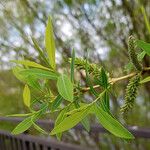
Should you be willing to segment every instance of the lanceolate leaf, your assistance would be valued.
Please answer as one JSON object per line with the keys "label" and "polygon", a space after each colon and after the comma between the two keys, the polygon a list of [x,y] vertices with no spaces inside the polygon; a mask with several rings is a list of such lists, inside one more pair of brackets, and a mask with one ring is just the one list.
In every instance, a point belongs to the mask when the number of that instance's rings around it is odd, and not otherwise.
{"label": "lanceolate leaf", "polygon": [[61,96],[66,100],[71,101],[69,102],[73,101],[73,85],[71,81],[66,75],[63,74],[59,76],[57,83],[58,91]]}
{"label": "lanceolate leaf", "polygon": [[43,104],[40,110],[38,111],[32,116],[31,120],[34,122],[43,115],[46,111],[48,107],[48,104]]}
{"label": "lanceolate leaf", "polygon": [[48,55],[51,67],[54,69],[56,68],[55,59],[55,47],[54,36],[53,31],[52,22],[50,18],[49,16],[47,26],[46,25],[45,37],[45,45]]}
{"label": "lanceolate leaf", "polygon": [[[67,105],[59,114],[57,117],[56,121],[55,122],[55,126],[59,125],[64,119],[66,117],[65,113],[66,114],[69,109],[69,108]],[[57,134],[56,135],[59,140],[60,140],[62,136],[62,132],[61,132]]]}
{"label": "lanceolate leaf", "polygon": [[[90,130],[90,124],[88,118],[89,117],[85,117],[85,118],[81,120],[81,123],[85,129],[89,132]],[[80,108],[80,104],[76,101],[74,103],[76,108]]]}
{"label": "lanceolate leaf", "polygon": [[[125,65],[124,70],[125,71],[129,72],[129,71],[133,70],[134,67],[132,63],[130,61],[129,63]],[[139,59],[139,61],[140,61],[140,60]]]}
{"label": "lanceolate leaf", "polygon": [[71,81],[73,84],[74,80],[74,72],[75,58],[75,52],[73,48],[72,53],[71,64],[70,69],[71,67]]}
{"label": "lanceolate leaf", "polygon": [[24,117],[33,115],[33,113],[28,113],[26,114],[14,114],[8,115],[5,117]]}
{"label": "lanceolate leaf", "polygon": [[110,109],[109,98],[108,91],[105,91],[101,98],[100,102],[101,104],[102,109],[103,107],[103,110],[109,113]]}
{"label": "lanceolate leaf", "polygon": [[102,85],[106,90],[108,86],[108,78],[105,71],[103,67],[101,68],[100,77],[102,79],[100,79],[102,83]]}
{"label": "lanceolate leaf", "polygon": [[136,43],[138,47],[142,49],[150,56],[150,43],[147,43],[143,41],[139,40],[137,40]]}
{"label": "lanceolate leaf", "polygon": [[150,81],[150,76],[147,77],[141,81],[139,82],[142,84]]}
{"label": "lanceolate leaf", "polygon": [[30,75],[26,77],[26,82],[29,86],[33,87],[33,88],[41,91],[41,88],[39,82],[38,83],[37,79],[36,79],[32,76]]}
{"label": "lanceolate leaf", "polygon": [[44,104],[40,110],[33,115],[25,119],[15,127],[15,128],[12,132],[12,134],[19,134],[25,131],[29,128],[30,128],[34,121],[35,122],[47,109],[48,105],[46,104]]}
{"label": "lanceolate leaf", "polygon": [[72,111],[71,109],[70,111],[66,113],[67,116],[72,115],[76,113],[84,110],[88,108],[86,107],[89,107],[89,104],[83,103],[82,102],[82,106],[78,108],[76,108],[72,107]]}
{"label": "lanceolate leaf", "polygon": [[106,112],[100,107],[96,104],[95,104],[93,108],[93,110],[99,121],[102,126],[110,132],[116,136],[126,139],[134,139],[134,136],[125,128],[124,128],[122,124],[121,124],[114,118]]}
{"label": "lanceolate leaf", "polygon": [[13,73],[16,77],[18,79],[22,82],[25,83],[34,88],[40,90],[40,86],[37,80],[37,79],[34,78],[33,75],[30,75],[26,76],[26,74],[20,73],[26,69],[16,66],[18,67],[14,67],[13,69]]}
{"label": "lanceolate leaf", "polygon": [[94,89],[90,80],[89,73],[88,74],[88,69],[87,58],[86,60],[86,64],[85,68],[86,74],[86,81],[89,87],[90,87],[90,90],[97,98],[98,94],[95,89]]}
{"label": "lanceolate leaf", "polygon": [[12,69],[13,73],[17,79],[21,81],[21,82],[25,82],[26,80],[24,76],[20,74],[20,71],[24,70],[24,69],[18,66],[17,66]]}
{"label": "lanceolate leaf", "polygon": [[28,107],[30,107],[30,90],[27,84],[26,84],[24,88],[23,94],[23,98],[24,104]]}
{"label": "lanceolate leaf", "polygon": [[145,50],[144,52],[143,50],[141,53],[137,55],[138,60],[141,61],[142,61],[144,57],[146,54]]}
{"label": "lanceolate leaf", "polygon": [[147,29],[150,35],[150,23],[147,15],[145,10],[144,5],[143,7],[140,3],[140,6],[142,13],[144,17],[144,19]]}
{"label": "lanceolate leaf", "polygon": [[87,116],[83,119],[82,119],[81,123],[86,130],[87,131],[89,132],[90,130],[90,123]]}
{"label": "lanceolate leaf", "polygon": [[61,103],[63,99],[61,95],[58,95],[54,101],[53,102],[51,106],[51,110],[53,111],[57,109]]}
{"label": "lanceolate leaf", "polygon": [[38,68],[48,70],[52,70],[39,64],[32,61],[26,60],[12,60],[12,62],[19,64],[25,65],[26,66]]}
{"label": "lanceolate leaf", "polygon": [[38,43],[35,38],[32,37],[32,40],[34,44],[35,48],[39,53],[40,57],[44,60],[47,65],[49,66],[49,63],[46,56],[44,54],[43,50],[39,47]]}
{"label": "lanceolate leaf", "polygon": [[87,107],[87,109],[82,109],[84,110],[75,113],[65,118],[61,123],[54,127],[54,128],[51,132],[50,134],[53,135],[67,130],[73,127],[77,124],[84,118],[87,116],[90,111],[90,107]]}
{"label": "lanceolate leaf", "polygon": [[44,130],[39,126],[33,122],[32,123],[33,125],[36,130],[43,134],[46,134],[47,136],[47,132]]}
{"label": "lanceolate leaf", "polygon": [[18,124],[12,132],[12,134],[19,134],[25,131],[29,128],[30,128],[32,124],[31,117],[27,117],[29,118],[24,119],[22,122]]}
{"label": "lanceolate leaf", "polygon": [[46,79],[57,80],[58,76],[58,74],[54,72],[50,71],[48,71],[40,69],[36,69],[32,68],[34,69],[25,69],[20,71],[20,75],[21,74],[25,76],[33,76],[34,78],[41,79]]}

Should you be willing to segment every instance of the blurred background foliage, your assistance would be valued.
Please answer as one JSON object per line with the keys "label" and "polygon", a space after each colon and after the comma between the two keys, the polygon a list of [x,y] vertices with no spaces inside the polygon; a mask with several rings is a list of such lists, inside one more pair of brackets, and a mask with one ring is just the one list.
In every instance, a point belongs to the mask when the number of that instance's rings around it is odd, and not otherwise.
{"label": "blurred background foliage", "polygon": [[[65,67],[69,67],[68,62],[68,57],[70,57],[72,48],[74,48],[78,57],[84,57],[87,49],[89,50],[89,58],[91,62],[96,63],[100,66],[104,66],[109,73],[111,77],[118,77],[127,74],[128,70],[124,68],[129,61],[127,51],[127,39],[129,35],[133,34],[137,39],[141,39],[147,42],[150,42],[150,32],[148,31],[142,10],[143,9],[146,14],[149,21],[150,21],[150,0],[75,0],[29,0],[0,0],[0,114],[22,113],[27,110],[22,103],[22,85],[13,75],[11,70],[12,64],[9,60],[25,58],[38,62],[43,63],[33,45],[31,38],[33,36],[39,43],[43,50],[44,48],[44,32],[47,19],[50,14],[52,16],[56,42],[57,47],[56,60],[58,68]],[[113,92],[111,95],[111,107],[112,111],[121,121],[134,126],[149,127],[150,123],[150,105],[149,101],[150,97],[150,84],[148,83],[139,88],[139,94],[136,101],[135,106],[132,111],[124,117],[119,113],[120,105],[123,105],[125,88],[128,82],[129,81],[122,81],[113,86]],[[101,139],[100,143],[103,143],[103,149],[107,149],[112,146],[113,142],[115,144],[114,148],[118,149],[122,146],[124,149],[133,148],[141,149],[141,146],[144,142],[145,147],[142,147],[144,150],[148,145],[148,141],[140,140],[137,139],[133,145],[123,141],[119,142],[115,137],[115,141],[110,135],[107,139],[105,135],[101,135]],[[146,57],[144,57],[143,66],[150,66],[150,60]],[[81,71],[80,76],[80,81],[85,79]]]}

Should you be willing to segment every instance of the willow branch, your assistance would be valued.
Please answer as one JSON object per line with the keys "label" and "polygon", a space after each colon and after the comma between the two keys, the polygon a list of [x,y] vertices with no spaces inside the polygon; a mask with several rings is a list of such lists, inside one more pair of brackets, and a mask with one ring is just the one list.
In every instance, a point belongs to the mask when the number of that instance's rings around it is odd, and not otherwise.
{"label": "willow branch", "polygon": [[[121,77],[115,78],[111,78],[109,79],[109,83],[112,85],[119,81],[121,81],[132,77],[136,75],[137,73],[138,72],[133,72],[129,74]],[[81,89],[82,92],[86,92],[90,90],[90,87],[85,87]],[[150,67],[145,67],[142,72],[143,73],[150,71]],[[95,89],[100,87],[100,85],[94,85],[93,88]]]}

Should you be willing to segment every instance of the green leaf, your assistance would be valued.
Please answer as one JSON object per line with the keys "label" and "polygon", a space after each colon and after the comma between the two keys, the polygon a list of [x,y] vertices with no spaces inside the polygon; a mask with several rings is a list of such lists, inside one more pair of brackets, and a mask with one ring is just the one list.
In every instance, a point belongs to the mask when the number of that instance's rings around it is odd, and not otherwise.
{"label": "green leaf", "polygon": [[22,71],[25,71],[25,69],[17,66],[18,67],[14,67],[13,69],[13,73],[16,77],[16,78],[22,82],[27,84],[36,89],[40,90],[41,89],[39,84],[37,80],[38,79],[33,78],[33,74],[31,77],[31,75],[27,76],[24,74],[23,73],[21,74]]}
{"label": "green leaf", "polygon": [[33,115],[33,113],[28,113],[26,114],[12,114],[5,116],[8,117],[24,117]]}
{"label": "green leaf", "polygon": [[147,43],[141,40],[137,40],[136,43],[138,47],[142,49],[150,56],[150,43]]}
{"label": "green leaf", "polygon": [[46,79],[57,80],[58,78],[58,74],[54,72],[50,71],[48,71],[40,69],[36,69],[32,68],[33,69],[25,69],[20,71],[20,75],[21,74],[27,77],[28,76],[33,76],[34,78],[41,79]]}
{"label": "green leaf", "polygon": [[61,96],[66,100],[70,101],[71,103],[73,100],[73,85],[71,81],[66,75],[63,74],[59,76],[57,83],[58,91]]}
{"label": "green leaf", "polygon": [[103,67],[102,66],[100,73],[100,79],[102,83],[102,85],[106,90],[108,87],[109,83],[108,82],[108,78],[106,73]]}
{"label": "green leaf", "polygon": [[[59,114],[56,119],[55,124],[55,126],[59,125],[64,119],[66,117],[65,113],[66,114],[69,109],[69,106],[66,106]],[[59,139],[60,140],[62,136],[62,132],[61,132],[57,134],[56,133],[57,139]]]}
{"label": "green leaf", "polygon": [[31,116],[23,120],[22,122],[18,124],[12,132],[12,134],[19,134],[25,131],[29,128],[30,128],[33,123],[34,122],[38,119],[39,119],[40,116],[44,114],[48,107],[48,105],[47,104],[43,104],[40,110],[35,113]]}
{"label": "green leaf", "polygon": [[63,99],[61,95],[58,95],[54,101],[53,102],[51,106],[51,111],[53,111],[57,109],[61,103]]}
{"label": "green leaf", "polygon": [[22,82],[25,82],[26,80],[26,79],[22,74],[21,76],[20,71],[25,70],[22,68],[17,66],[12,69],[12,70],[15,77]]}
{"label": "green leaf", "polygon": [[32,40],[35,48],[39,53],[40,56],[49,67],[49,63],[43,52],[43,51],[38,44],[38,43],[35,38],[32,37]]}
{"label": "green leaf", "polygon": [[72,53],[71,64],[70,69],[71,67],[71,81],[73,84],[74,80],[74,72],[75,58],[75,52],[73,48]]}
{"label": "green leaf", "polygon": [[33,76],[29,75],[31,76],[27,76],[26,79],[26,83],[33,88],[41,91],[41,88],[39,82],[37,81],[38,80],[33,77]]}
{"label": "green leaf", "polygon": [[19,134],[25,131],[29,128],[30,128],[32,124],[31,117],[29,117],[25,119],[20,123],[19,123],[11,133],[14,134]]}
{"label": "green leaf", "polygon": [[48,133],[39,126],[33,122],[32,123],[33,125],[36,130],[43,134],[47,135]]}
{"label": "green leaf", "polygon": [[134,67],[132,63],[130,62],[124,66],[124,71],[128,71],[127,72],[131,71]]}
{"label": "green leaf", "polygon": [[[90,124],[88,118],[89,117],[85,117],[85,118],[81,120],[81,123],[85,129],[89,132],[90,130]],[[75,100],[74,104],[76,108],[84,109],[82,108],[85,107],[88,105],[82,105],[80,108],[80,104],[76,101]]]}
{"label": "green leaf", "polygon": [[142,60],[146,54],[145,50],[144,52],[143,50],[141,53],[137,55],[138,60],[141,61],[142,61]]}
{"label": "green leaf", "polygon": [[39,64],[32,61],[26,60],[13,60],[10,62],[18,63],[16,64],[21,64],[27,66],[38,68],[47,70],[51,70],[51,69],[43,66]]}
{"label": "green leaf", "polygon": [[140,80],[140,84],[142,84],[150,81],[150,76],[147,77],[141,81]]}
{"label": "green leaf", "polygon": [[53,31],[52,22],[49,16],[47,26],[46,25],[45,37],[45,44],[46,50],[48,54],[49,59],[51,67],[55,70],[56,66],[55,61],[55,44]]}
{"label": "green leaf", "polygon": [[87,116],[85,118],[81,120],[81,123],[86,130],[87,131],[89,132],[90,130],[90,123]]}
{"label": "green leaf", "polygon": [[100,102],[101,106],[103,110],[109,113],[110,111],[109,97],[108,91],[105,91],[102,95]]}
{"label": "green leaf", "polygon": [[90,90],[97,98],[98,94],[94,88],[93,87],[89,76],[88,69],[88,63],[86,58],[85,70],[86,72],[86,81],[89,87],[90,87]]}
{"label": "green leaf", "polygon": [[47,102],[46,104],[44,103],[41,107],[41,109],[34,114],[31,119],[33,122],[34,122],[42,116],[46,111],[48,107],[48,106]]}
{"label": "green leaf", "polygon": [[145,10],[144,5],[143,7],[140,3],[140,6],[142,13],[144,17],[144,19],[147,29],[150,35],[150,23],[147,15]]}
{"label": "green leaf", "polygon": [[78,112],[78,111],[75,113],[65,118],[61,123],[54,127],[55,128],[51,131],[50,135],[53,135],[67,130],[73,127],[77,124],[84,118],[87,116],[90,111],[90,107],[87,107],[87,109],[83,109],[83,110]]}
{"label": "green leaf", "polygon": [[96,104],[94,104],[93,110],[96,115],[97,118],[102,126],[110,132],[116,136],[119,137],[126,139],[134,139],[134,136],[121,124],[114,118],[106,112],[100,107]]}
{"label": "green leaf", "polygon": [[72,110],[66,113],[67,116],[72,115],[76,113],[84,110],[88,108],[86,107],[89,107],[89,104],[83,103],[81,107],[77,108],[75,106],[75,110],[73,106],[72,109]]}
{"label": "green leaf", "polygon": [[23,94],[23,98],[24,104],[28,107],[30,107],[30,90],[27,84],[26,84],[24,88]]}

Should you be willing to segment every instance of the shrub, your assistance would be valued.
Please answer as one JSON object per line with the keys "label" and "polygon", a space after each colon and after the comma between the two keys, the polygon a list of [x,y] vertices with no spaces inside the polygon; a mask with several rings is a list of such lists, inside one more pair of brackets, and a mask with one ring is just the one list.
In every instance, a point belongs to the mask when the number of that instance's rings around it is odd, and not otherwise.
{"label": "shrub", "polygon": [[[140,85],[150,81],[150,75],[144,79],[142,79],[144,73],[150,70],[150,67],[143,67],[141,62],[145,55],[150,55],[150,44],[136,39],[132,36],[129,37],[128,46],[128,51],[130,60],[135,69],[135,71],[128,74],[124,76],[117,78],[111,78],[102,66],[100,69],[97,64],[89,63],[88,58],[84,59],[80,59],[75,57],[75,49],[72,50],[72,55],[69,62],[70,64],[70,75],[66,73],[62,73],[58,72],[56,68],[55,57],[55,45],[51,19],[49,18],[46,28],[45,35],[45,47],[46,51],[43,51],[39,46],[36,40],[32,38],[35,49],[39,52],[40,56],[46,65],[44,66],[35,62],[27,60],[16,60],[12,61],[18,65],[12,69],[15,76],[25,84],[23,95],[24,104],[28,107],[30,112],[27,114],[14,114],[10,116],[27,116],[21,123],[20,122],[12,132],[14,134],[19,134],[23,132],[29,128],[33,125],[37,130],[45,134],[49,134],[36,124],[36,120],[38,120],[41,116],[46,114],[58,112],[58,115],[56,119],[54,129],[50,133],[51,136],[56,134],[58,138],[61,138],[63,132],[68,130],[73,127],[80,122],[88,132],[90,130],[90,126],[89,121],[87,117],[90,113],[96,116],[99,122],[103,127],[116,136],[126,139],[133,139],[134,137],[113,115],[110,110],[110,102],[109,96],[112,89],[112,85],[121,80],[130,79],[129,83],[126,90],[125,103],[120,110],[123,112],[127,112],[128,109],[132,109],[137,93],[137,89]],[[86,77],[86,88],[74,77],[74,70],[84,70]],[[84,95],[86,92],[90,92],[96,98],[91,102],[86,102],[82,100]],[[54,93],[50,87],[50,83],[57,87],[57,93]],[[39,94],[33,98],[32,92],[29,91],[32,89],[37,90]],[[136,47],[141,48],[142,52],[137,55],[136,52]],[[94,82],[97,85],[93,85]]]}

